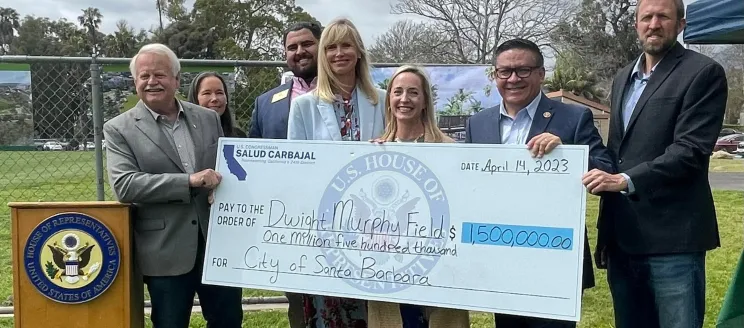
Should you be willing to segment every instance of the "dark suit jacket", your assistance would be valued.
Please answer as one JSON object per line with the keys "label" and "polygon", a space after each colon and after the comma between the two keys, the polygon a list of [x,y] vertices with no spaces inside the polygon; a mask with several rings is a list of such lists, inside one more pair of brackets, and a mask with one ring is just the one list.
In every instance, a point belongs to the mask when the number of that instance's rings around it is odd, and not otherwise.
{"label": "dark suit jacket", "polygon": [[[590,109],[563,103],[549,99],[543,93],[532,123],[527,140],[542,133],[547,132],[559,137],[563,144],[584,145],[589,145],[589,170],[596,168],[610,172],[614,171],[612,161],[593,122],[593,115]],[[501,120],[500,107],[496,106],[477,113],[470,117],[466,126],[466,143],[495,144],[501,144],[500,118]],[[595,286],[595,281],[590,247],[588,241],[588,235],[585,230],[583,285],[584,289]],[[545,117],[546,112],[552,114]]]}
{"label": "dark suit jacket", "polygon": [[[283,139],[287,139],[288,118],[291,100],[293,81],[290,81],[264,93],[257,98],[255,102],[254,111],[251,118],[251,126],[249,130],[248,138]],[[280,99],[273,101],[274,96],[281,93],[286,93],[286,96],[279,95]]]}
{"label": "dark suit jacket", "polygon": [[608,147],[619,171],[628,175],[635,187],[635,193],[629,196],[618,193],[608,193],[602,197],[598,226],[600,235],[598,246],[618,247],[625,252],[633,254],[652,254],[703,251],[720,246],[715,209],[708,178],[709,158],[722,125],[727,98],[727,82],[724,70],[718,63],[677,43],[657,66],[639,100],[631,117],[626,133],[623,128],[622,105],[626,84],[635,65],[635,61],[619,71],[613,82],[611,102],[612,115],[608,141]]}

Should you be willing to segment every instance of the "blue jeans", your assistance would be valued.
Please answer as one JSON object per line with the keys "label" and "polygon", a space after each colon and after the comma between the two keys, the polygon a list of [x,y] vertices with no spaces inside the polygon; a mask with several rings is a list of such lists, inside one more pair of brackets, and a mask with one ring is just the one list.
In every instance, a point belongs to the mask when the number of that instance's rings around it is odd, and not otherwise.
{"label": "blue jeans", "polygon": [[575,328],[577,322],[548,319],[533,317],[528,317],[500,314],[495,314],[495,328]]}
{"label": "blue jeans", "polygon": [[607,277],[614,305],[615,328],[702,328],[705,312],[705,252],[645,256],[641,255],[629,255],[615,249],[607,254]]}

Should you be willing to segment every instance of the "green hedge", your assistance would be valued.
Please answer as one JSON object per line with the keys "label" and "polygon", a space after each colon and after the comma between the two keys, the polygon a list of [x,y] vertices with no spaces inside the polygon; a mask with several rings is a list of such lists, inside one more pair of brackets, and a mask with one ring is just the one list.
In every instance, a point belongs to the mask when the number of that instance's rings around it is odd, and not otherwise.
{"label": "green hedge", "polygon": [[0,145],[0,151],[33,151],[38,150],[33,146],[4,146]]}

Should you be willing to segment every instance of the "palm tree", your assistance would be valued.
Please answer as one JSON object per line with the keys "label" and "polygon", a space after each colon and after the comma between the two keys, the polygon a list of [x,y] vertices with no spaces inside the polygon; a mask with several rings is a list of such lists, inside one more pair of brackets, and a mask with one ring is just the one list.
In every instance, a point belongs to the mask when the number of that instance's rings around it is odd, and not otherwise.
{"label": "palm tree", "polygon": [[551,78],[545,80],[543,86],[548,92],[563,90],[592,101],[600,103],[604,96],[602,90],[598,87],[599,82],[597,76],[591,71],[582,66],[582,63],[575,53],[569,51],[559,54],[553,74]]}
{"label": "palm tree", "polygon": [[98,40],[98,30],[102,21],[103,17],[98,8],[90,7],[82,10],[83,14],[78,17],[78,21],[81,26],[85,29],[88,35],[89,39],[91,52],[94,57],[100,55],[101,49],[100,42],[104,40]]}
{"label": "palm tree", "polygon": [[390,82],[390,78],[386,78],[386,79],[382,81],[377,84],[380,89],[387,90],[387,88]]}
{"label": "palm tree", "polygon": [[432,96],[432,101],[436,107],[436,105],[439,99],[438,98],[438,85],[434,84],[432,84],[431,87],[432,93],[431,98]]}
{"label": "palm tree", "polygon": [[136,50],[137,42],[133,28],[131,28],[125,20],[119,20],[116,25],[118,29],[113,33],[108,35],[106,42],[106,52],[108,56],[117,57],[129,57],[133,55]]}
{"label": "palm tree", "polygon": [[594,75],[582,69],[570,67],[556,67],[551,78],[545,80],[543,86],[549,92],[563,90],[596,102],[600,102],[603,97],[602,92],[597,86],[598,82]]}
{"label": "palm tree", "polygon": [[159,17],[159,33],[161,33],[162,35],[163,29],[163,22],[162,15],[163,17],[163,12],[167,6],[168,5],[164,2],[167,0],[156,0],[156,7],[158,11]]}
{"label": "palm tree", "polygon": [[442,114],[453,115],[461,115],[465,113],[465,102],[472,98],[473,91],[466,91],[461,87],[456,94],[449,98],[448,102],[445,106],[444,113]]}

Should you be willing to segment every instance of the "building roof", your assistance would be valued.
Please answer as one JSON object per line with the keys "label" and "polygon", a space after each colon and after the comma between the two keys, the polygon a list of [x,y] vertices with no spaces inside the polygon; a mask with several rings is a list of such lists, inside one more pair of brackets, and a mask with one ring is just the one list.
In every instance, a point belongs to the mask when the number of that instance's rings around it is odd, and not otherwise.
{"label": "building roof", "polygon": [[593,109],[598,110],[605,114],[610,114],[610,109],[608,106],[592,101],[580,96],[578,96],[570,92],[563,90],[552,92],[545,94],[549,98],[556,98],[560,97],[569,99],[575,102],[580,103],[589,107]]}

